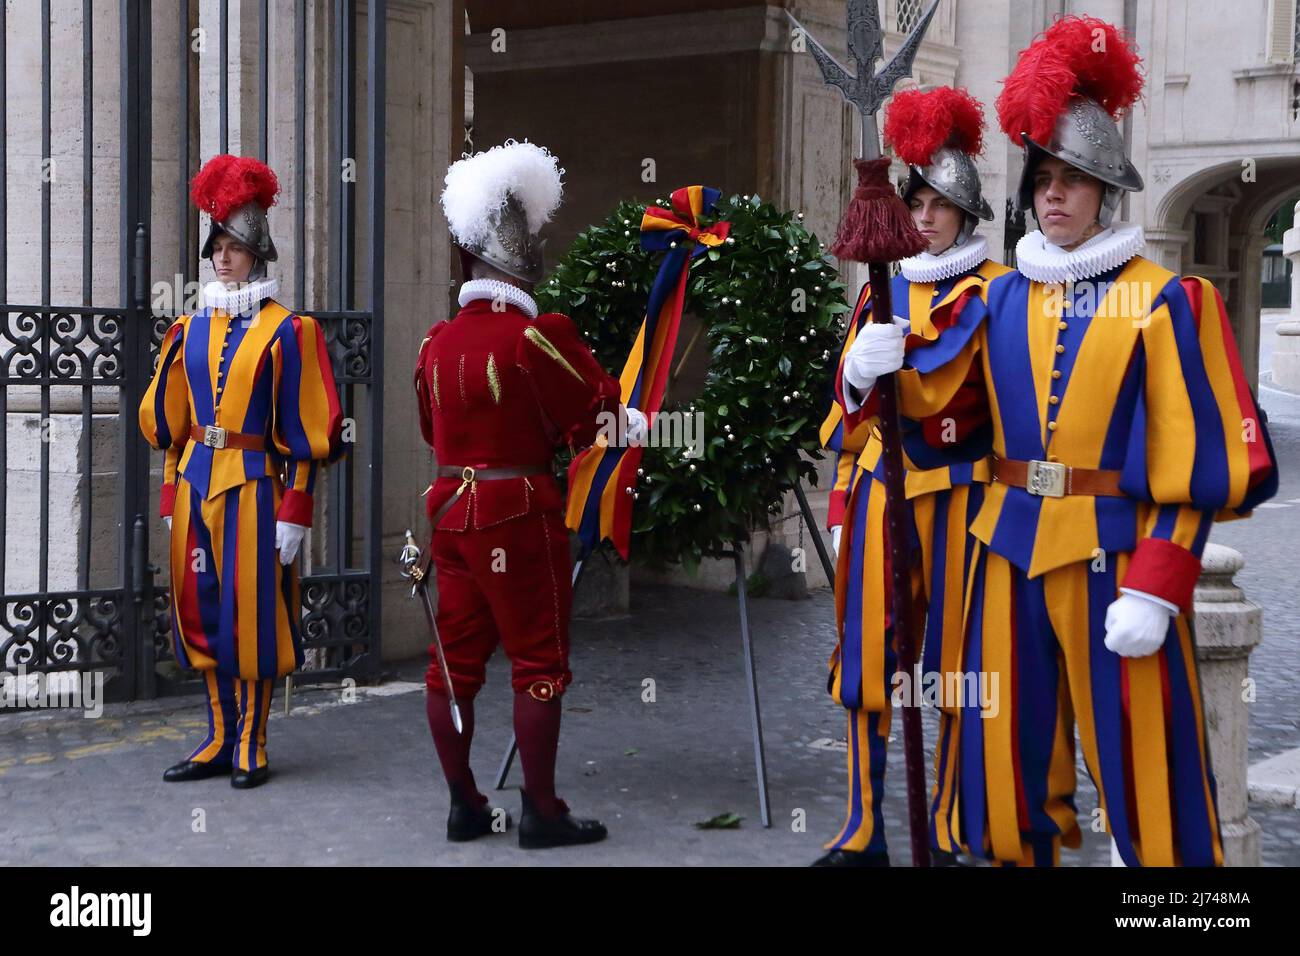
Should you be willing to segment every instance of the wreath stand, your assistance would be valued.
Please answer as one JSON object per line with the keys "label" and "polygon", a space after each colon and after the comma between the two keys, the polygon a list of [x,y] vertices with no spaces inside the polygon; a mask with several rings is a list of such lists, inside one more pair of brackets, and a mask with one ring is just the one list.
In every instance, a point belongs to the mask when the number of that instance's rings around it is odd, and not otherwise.
{"label": "wreath stand", "polygon": [[[746,677],[750,707],[750,717],[761,822],[764,828],[771,828],[769,791],[755,663],[746,602],[746,571],[744,557],[739,542],[734,542],[731,549],[709,552],[709,556],[723,558],[732,557],[735,567],[743,662]],[[495,783],[496,790],[504,789],[517,752],[517,741],[513,735],[502,759]],[[820,533],[814,531],[812,538],[827,578],[833,587],[835,578],[834,567]],[[812,530],[817,527],[801,483],[796,481],[793,488],[805,524]],[[571,580],[574,591],[581,577],[585,561],[580,559],[574,566]]]}

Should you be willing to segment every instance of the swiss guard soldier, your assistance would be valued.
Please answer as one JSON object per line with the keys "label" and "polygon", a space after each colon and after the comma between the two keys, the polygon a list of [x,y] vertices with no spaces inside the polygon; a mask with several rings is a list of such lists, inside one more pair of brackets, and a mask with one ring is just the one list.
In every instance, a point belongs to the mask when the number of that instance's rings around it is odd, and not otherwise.
{"label": "swiss guard soldier", "polygon": [[[906,369],[897,376],[905,415],[935,415],[976,370],[992,425],[993,477],[971,531],[975,539],[961,667],[987,676],[991,700],[962,702],[956,746],[960,835],[969,852],[1006,864],[1055,865],[1061,848],[1081,842],[1075,803],[1075,725],[1108,829],[1126,865],[1221,865],[1222,847],[1192,635],[1192,596],[1212,521],[1244,515],[1277,492],[1276,463],[1263,420],[1248,388],[1222,298],[1207,279],[1174,275],[1142,256],[1143,230],[1115,220],[1123,193],[1143,188],[1115,119],[1141,95],[1138,55],[1124,33],[1097,18],[1065,17],[1024,50],[997,103],[1002,129],[1026,152],[1018,199],[1040,225],[1017,246],[1017,269],[961,303],[944,338],[908,352]],[[845,389],[859,389],[904,363],[887,345],[899,332],[873,325],[876,348],[864,352],[865,375],[851,379],[846,362]]]}
{"label": "swiss guard soldier", "polygon": [[[896,668],[896,646],[891,625],[889,547],[886,538],[884,464],[875,420],[856,415],[859,405],[849,395],[848,405],[834,404],[823,426],[823,444],[840,453],[828,520],[838,558],[835,588],[839,640],[831,661],[830,693],[848,710],[849,796],[845,823],[815,866],[882,866],[888,864],[881,805],[891,714],[891,680]],[[973,232],[979,221],[993,219],[973,159],[981,150],[984,108],[966,90],[943,87],[928,91],[912,90],[896,94],[885,114],[885,138],[899,158],[910,164],[904,194],[917,228],[930,240],[930,249],[900,263],[901,273],[893,281],[892,306],[919,344],[936,340],[942,331],[935,322],[957,299],[1010,270],[989,258],[987,241]],[[923,670],[927,675],[955,670],[960,641],[963,590],[970,550],[967,527],[979,508],[989,476],[989,461],[955,463],[915,461],[908,455],[905,487],[912,513],[914,607],[925,619]],[[937,758],[937,780],[931,838],[935,861],[950,861],[957,848],[948,823],[952,800],[951,738],[955,709],[943,702]],[[857,334],[871,318],[870,284],[863,286],[841,357],[849,357]],[[908,451],[927,453],[924,443],[909,442]],[[953,440],[973,441],[975,436],[952,434]],[[856,425],[847,429],[845,411]]]}
{"label": "swiss guard soldier", "polygon": [[[620,384],[601,368],[568,316],[540,314],[531,292],[544,273],[539,231],[560,204],[563,175],[551,153],[533,144],[511,142],[460,160],[449,168],[441,201],[462,260],[461,310],[449,321],[434,324],[421,345],[414,379],[423,436],[436,452],[436,479],[426,493],[438,597],[436,625],[452,686],[447,687],[434,645],[426,681],[428,722],[450,794],[448,840],[468,840],[492,832],[493,816],[469,766],[474,723],[473,701],[485,680],[485,665],[499,642],[511,661],[515,732],[525,779],[519,846],[537,848],[596,842],[607,836],[601,822],[574,818],[555,792],[554,774],[564,690],[571,680],[568,661],[571,591],[568,536],[562,513],[564,502],[550,466],[557,447],[579,448],[595,441],[601,414],[620,414]],[[644,417],[628,409],[629,441],[644,435]],[[452,699],[460,712],[460,730],[451,712]]]}
{"label": "swiss guard soldier", "polygon": [[340,453],[341,409],[323,333],[314,319],[291,312],[275,300],[277,281],[267,275],[267,264],[278,258],[266,217],[279,189],[274,171],[254,158],[218,155],[203,166],[192,183],[191,199],[212,221],[200,256],[210,259],[217,278],[204,289],[205,308],[178,318],[165,332],[154,377],[139,407],[140,428],[152,447],[166,451],[160,511],[169,525],[172,627],[177,662],[204,674],[210,730],[198,749],[163,775],[171,783],[230,773],[234,788],[252,788],[267,780],[266,727],[274,681],[301,665],[299,584],[295,559],[312,520],[312,494],[320,465]]}

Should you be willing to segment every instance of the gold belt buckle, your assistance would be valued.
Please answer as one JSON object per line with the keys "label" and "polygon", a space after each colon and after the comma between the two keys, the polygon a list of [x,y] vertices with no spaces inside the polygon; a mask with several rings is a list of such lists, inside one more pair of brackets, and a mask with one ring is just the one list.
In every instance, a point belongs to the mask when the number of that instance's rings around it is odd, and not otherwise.
{"label": "gold belt buckle", "polygon": [[1026,489],[1032,495],[1052,497],[1064,497],[1066,493],[1066,467],[1063,463],[1035,460],[1028,462]]}
{"label": "gold belt buckle", "polygon": [[471,466],[464,466],[462,473],[463,482],[470,483],[475,481],[475,469]]}
{"label": "gold belt buckle", "polygon": [[227,441],[227,430],[221,427],[215,426],[204,426],[204,433],[203,444],[208,447],[219,449],[225,448]]}

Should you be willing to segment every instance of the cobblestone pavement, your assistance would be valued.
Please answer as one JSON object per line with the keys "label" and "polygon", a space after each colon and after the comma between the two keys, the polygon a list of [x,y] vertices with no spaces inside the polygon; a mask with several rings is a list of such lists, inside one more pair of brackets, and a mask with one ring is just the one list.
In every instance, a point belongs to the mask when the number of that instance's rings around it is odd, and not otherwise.
{"label": "cobblestone pavement", "polygon": [[1245,566],[1235,579],[1248,598],[1263,607],[1263,641],[1250,658],[1250,675],[1256,682],[1256,699],[1250,706],[1250,746],[1252,763],[1286,750],[1300,747],[1300,691],[1295,678],[1300,672],[1300,599],[1298,551],[1300,540],[1300,396],[1272,389],[1266,377],[1260,389],[1260,401],[1268,417],[1270,433],[1279,462],[1280,488],[1277,497],[1257,510],[1249,520],[1216,524],[1210,539],[1233,548],[1243,554]]}
{"label": "cobblestone pavement", "polygon": [[[568,694],[559,772],[562,793],[578,813],[599,816],[610,825],[611,839],[597,846],[539,853],[520,851],[511,835],[451,846],[441,836],[447,803],[425,724],[420,661],[405,665],[386,685],[358,689],[357,703],[342,703],[338,689],[299,690],[287,718],[278,703],[268,729],[273,780],[255,791],[233,791],[222,778],[190,784],[163,784],[161,770],[186,754],[205,728],[196,700],[110,705],[99,720],[55,712],[4,715],[0,723],[0,864],[392,864],[805,865],[842,823],[845,784],[843,712],[826,696],[823,665],[833,640],[833,607],[826,591],[804,601],[754,600],[751,606],[770,779],[773,828],[760,828],[734,597],[668,588],[637,588],[630,619],[575,623],[574,685]],[[508,671],[498,655],[478,707],[475,764],[482,786],[489,785],[509,733]],[[1252,811],[1263,828],[1264,860],[1270,864],[1300,864],[1300,812],[1260,808]],[[907,861],[900,740],[893,740],[887,792],[887,831],[895,860]],[[1085,827],[1084,848],[1064,855],[1066,863],[1107,865],[1110,843]],[[691,825],[730,810],[745,817],[739,830],[698,831]],[[1085,822],[1097,799],[1082,776],[1078,806]],[[517,813],[517,768],[503,804]],[[655,703],[642,702],[644,678],[655,680]]]}

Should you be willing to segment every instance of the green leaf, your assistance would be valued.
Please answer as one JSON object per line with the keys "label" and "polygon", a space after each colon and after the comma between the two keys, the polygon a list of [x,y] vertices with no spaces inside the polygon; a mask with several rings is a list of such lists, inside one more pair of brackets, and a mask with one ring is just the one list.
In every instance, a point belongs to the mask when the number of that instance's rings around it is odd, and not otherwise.
{"label": "green leaf", "polygon": [[693,824],[696,829],[739,829],[743,817],[733,812],[729,811],[703,821],[697,822]]}

